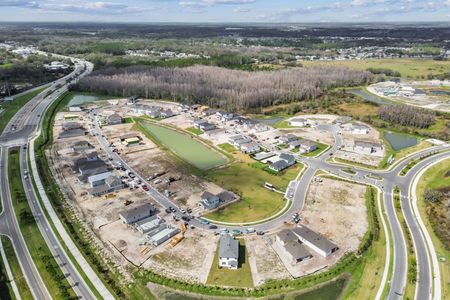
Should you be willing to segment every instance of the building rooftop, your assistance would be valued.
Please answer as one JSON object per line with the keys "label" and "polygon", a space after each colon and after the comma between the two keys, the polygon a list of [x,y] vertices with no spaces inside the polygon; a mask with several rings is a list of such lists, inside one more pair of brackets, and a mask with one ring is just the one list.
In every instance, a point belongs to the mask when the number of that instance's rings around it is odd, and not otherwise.
{"label": "building rooftop", "polygon": [[317,247],[318,248],[325,252],[330,252],[331,250],[336,248],[337,246],[321,235],[313,231],[307,227],[303,225],[301,225],[291,230],[295,233],[295,234],[301,237]]}
{"label": "building rooftop", "polygon": [[301,242],[295,241],[287,242],[284,246],[285,250],[289,253],[290,253],[294,260],[298,260],[303,259],[303,258],[312,256],[311,254]]}
{"label": "building rooftop", "polygon": [[219,257],[233,258],[238,259],[239,257],[239,241],[235,239],[230,235],[222,235],[220,239]]}
{"label": "building rooftop", "polygon": [[140,215],[142,211],[148,211],[153,212],[155,211],[155,207],[151,204],[149,203],[145,203],[143,204],[127,208],[124,210],[120,212],[120,214],[123,218],[128,219],[130,219]]}

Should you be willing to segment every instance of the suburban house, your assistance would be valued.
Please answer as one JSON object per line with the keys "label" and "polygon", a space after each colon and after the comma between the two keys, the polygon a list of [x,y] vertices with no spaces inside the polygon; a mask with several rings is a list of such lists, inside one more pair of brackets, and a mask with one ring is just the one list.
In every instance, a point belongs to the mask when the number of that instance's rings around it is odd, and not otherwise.
{"label": "suburban house", "polygon": [[215,195],[207,191],[206,191],[201,194],[200,199],[199,205],[203,207],[204,209],[208,209],[209,210],[214,209],[218,207],[220,202],[220,199],[218,195]]}
{"label": "suburban house", "polygon": [[237,140],[234,142],[234,146],[238,149],[240,149],[242,145],[253,142],[252,139],[248,138],[249,137],[244,137],[244,138]]}
{"label": "suburban house", "polygon": [[279,172],[295,164],[295,158],[293,155],[285,153],[283,153],[279,155],[278,160],[277,160],[269,165],[269,169],[273,170],[274,171]]}
{"label": "suburban house", "polygon": [[310,140],[306,139],[301,139],[303,140],[299,140],[300,147],[300,151],[303,153],[308,153],[313,151],[317,149],[317,143],[314,142]]}
{"label": "suburban house", "polygon": [[238,147],[242,144],[248,143],[252,141],[251,139],[244,135],[236,135],[228,137],[228,142],[232,145],[236,147]]}
{"label": "suburban house", "polygon": [[293,126],[304,127],[308,125],[308,123],[307,119],[301,118],[293,118],[288,121],[289,126]]}
{"label": "suburban house", "polygon": [[227,234],[220,237],[219,254],[219,267],[225,267],[231,269],[237,269],[239,264],[239,241],[230,235]]}
{"label": "suburban house", "polygon": [[121,220],[122,220],[124,224],[133,224],[144,219],[152,216],[156,211],[155,207],[152,204],[146,203],[137,206],[129,207],[119,213],[119,216]]}
{"label": "suburban house", "polygon": [[229,113],[225,111],[217,111],[215,114],[219,119],[225,122],[225,121],[229,121],[233,119],[234,118],[234,114],[233,113]]}
{"label": "suburban house", "polygon": [[216,126],[214,124],[207,122],[201,124],[197,127],[201,130],[204,131],[210,131],[216,129]]}
{"label": "suburban house", "polygon": [[198,129],[200,129],[200,126],[203,124],[207,124],[208,122],[207,120],[203,119],[197,119],[199,120],[194,120],[194,127]]}
{"label": "suburban house", "polygon": [[279,249],[281,249],[280,254],[287,258],[291,263],[297,263],[309,259],[313,257],[312,255],[306,248],[292,230],[284,229],[276,235],[276,242],[279,246]]}
{"label": "suburban house", "polygon": [[88,150],[93,148],[93,147],[88,141],[84,140],[80,141],[78,141],[73,144],[72,149],[74,152],[78,152]]}
{"label": "suburban house", "polygon": [[107,122],[110,126],[111,125],[121,124],[123,120],[121,116],[118,114],[113,114],[107,117]]}
{"label": "suburban house", "polygon": [[123,184],[121,180],[121,179],[116,176],[110,175],[104,182],[104,184],[94,186],[88,191],[90,195],[95,196],[99,196],[113,192],[119,190],[123,188]]}
{"label": "suburban house", "polygon": [[291,142],[293,142],[299,139],[298,138],[298,137],[292,134],[289,134],[282,136],[279,138],[279,142],[282,144],[287,144]]}
{"label": "suburban house", "polygon": [[75,129],[79,129],[83,128],[81,124],[77,122],[67,122],[63,123],[62,127],[64,131],[72,130]]}
{"label": "suburban house", "polygon": [[170,226],[172,225],[165,224],[161,224],[160,226],[147,234],[147,237],[150,243],[155,246],[161,245],[163,243],[179,233],[180,229]]}
{"label": "suburban house", "polygon": [[106,179],[112,175],[114,174],[111,171],[107,170],[107,171],[89,176],[87,179],[87,180],[91,187],[93,187],[105,184]]}
{"label": "suburban house", "polygon": [[253,125],[249,131],[252,134],[268,131],[269,129],[269,127],[265,124],[261,123],[257,123]]}
{"label": "suburban house", "polygon": [[383,150],[383,148],[382,144],[374,142],[362,141],[355,141],[354,144],[353,149],[356,153],[357,152],[365,154],[369,154]]}
{"label": "suburban house", "polygon": [[366,126],[357,124],[353,124],[351,127],[351,132],[354,134],[368,134],[369,132],[369,128]]}
{"label": "suburban house", "polygon": [[98,157],[97,152],[93,151],[95,152],[90,153],[79,159],[75,160],[73,166],[73,170],[81,174],[80,181],[85,182],[89,176],[102,173],[108,171],[108,168],[106,163]]}
{"label": "suburban house", "polygon": [[163,223],[166,221],[158,215],[154,215],[152,216],[136,222],[135,224],[134,222],[134,228],[139,232],[142,234],[145,234],[157,228]]}
{"label": "suburban house", "polygon": [[299,225],[299,226],[291,230],[297,236],[300,241],[321,255],[327,257],[338,250],[338,246],[319,234],[313,231],[307,227],[303,225]]}
{"label": "suburban house", "polygon": [[240,150],[244,153],[249,154],[254,153],[260,150],[260,146],[257,143],[253,142],[249,142],[251,143],[246,143],[240,146]]}

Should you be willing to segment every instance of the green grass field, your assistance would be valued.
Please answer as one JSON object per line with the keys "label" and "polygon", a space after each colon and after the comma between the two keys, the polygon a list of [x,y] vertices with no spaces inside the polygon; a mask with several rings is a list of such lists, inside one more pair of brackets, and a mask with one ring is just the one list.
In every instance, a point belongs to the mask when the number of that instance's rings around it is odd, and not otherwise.
{"label": "green grass field", "polygon": [[196,135],[200,135],[203,134],[203,131],[197,128],[193,127],[190,127],[185,130]]}
{"label": "green grass field", "polygon": [[160,126],[150,123],[142,122],[142,127],[162,144],[173,152],[179,157],[198,168],[202,170],[210,169],[222,165],[226,163],[226,159],[221,155],[200,142],[195,140],[192,136],[175,131],[175,130]]}
{"label": "green grass field", "polygon": [[8,258],[9,266],[10,266],[14,281],[16,284],[21,298],[25,300],[28,299],[32,300],[33,299],[32,295],[25,278],[22,272],[22,270],[15,254],[13,246],[9,238],[5,236],[1,237],[3,247],[6,255]]}
{"label": "green grass field", "polygon": [[418,204],[419,210],[430,235],[437,253],[440,267],[440,271],[442,279],[441,283],[442,291],[442,299],[450,299],[450,252],[436,234],[433,228],[435,226],[442,226],[437,224],[433,224],[430,219],[429,210],[429,205],[424,201],[423,196],[424,193],[427,188],[437,189],[448,188],[450,187],[450,176],[445,176],[450,169],[450,159],[448,159],[439,164],[432,167],[423,174],[417,188]]}
{"label": "green grass field", "polygon": [[208,172],[206,178],[224,188],[234,192],[241,196],[241,200],[209,214],[205,215],[206,218],[224,222],[251,222],[260,220],[274,215],[284,207],[285,203],[283,195],[269,190],[263,187],[264,183],[268,182],[278,189],[284,191],[289,183],[289,181],[294,179],[304,166],[298,164],[277,175],[271,174],[263,169],[265,165],[260,166],[253,160],[246,155],[240,154],[236,154],[237,160],[227,167]]}
{"label": "green grass field", "polygon": [[3,131],[7,124],[10,120],[22,106],[23,106],[29,101],[46,88],[42,88],[37,90],[18,97],[16,98],[12,101],[5,102],[0,105],[0,107],[4,109],[4,111],[0,113],[0,133],[3,132]]}
{"label": "green grass field", "polygon": [[236,270],[232,270],[225,268],[219,268],[218,264],[219,248],[219,243],[218,245],[210,271],[208,276],[207,283],[209,285],[227,286],[234,287],[253,287],[252,275],[249,263],[248,256],[245,245],[245,241],[243,239],[239,239],[239,268]]}
{"label": "green grass field", "polygon": [[334,61],[306,61],[301,63],[306,67],[321,65],[330,66],[335,66],[346,67],[359,70],[366,70],[369,68],[385,68],[400,72],[401,76],[407,78],[420,79],[429,74],[438,75],[450,71],[450,61],[437,61],[429,59],[378,59],[376,60],[356,60]]}
{"label": "green grass field", "polygon": [[222,143],[224,144],[219,144],[218,147],[219,147],[223,150],[229,153],[233,153],[237,151],[237,149],[235,147],[228,143]]}
{"label": "green grass field", "polygon": [[[12,289],[11,285],[10,280],[7,275],[6,268],[3,260],[1,256],[0,257],[0,299],[15,299],[13,290]],[[2,240],[5,237],[1,236]]]}
{"label": "green grass field", "polygon": [[14,210],[22,233],[27,245],[28,249],[35,264],[52,297],[59,299],[65,299],[76,296],[52,255],[40,232],[30,208],[24,191],[21,176],[16,175],[20,174],[19,155],[18,150],[14,149],[10,151],[8,163],[8,169],[11,198],[14,206]]}

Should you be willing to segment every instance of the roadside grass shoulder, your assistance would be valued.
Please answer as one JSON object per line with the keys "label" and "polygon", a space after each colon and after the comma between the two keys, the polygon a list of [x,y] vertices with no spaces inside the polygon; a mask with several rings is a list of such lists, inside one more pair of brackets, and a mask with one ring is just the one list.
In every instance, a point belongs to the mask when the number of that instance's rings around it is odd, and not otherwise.
{"label": "roadside grass shoulder", "polygon": [[185,130],[191,133],[196,135],[200,135],[203,134],[203,131],[197,128],[193,127],[190,127]]}
{"label": "roadside grass shoulder", "polygon": [[[5,263],[3,260],[2,256],[0,256],[0,299],[16,299],[11,284],[11,279],[9,278],[8,277],[6,269]],[[1,236],[1,237],[3,241],[4,236]]]}
{"label": "roadside grass shoulder", "polygon": [[217,248],[211,268],[208,275],[207,284],[212,285],[224,286],[231,287],[237,286],[238,287],[253,287],[252,275],[249,262],[244,239],[239,239],[239,268],[236,270],[231,270],[227,268],[223,268],[219,267],[218,263],[219,259],[219,245]]}
{"label": "roadside grass shoulder", "polygon": [[[13,277],[13,279],[17,286],[20,296],[24,300],[33,299],[31,292],[24,276],[18,260],[13,247],[11,240],[5,236],[1,236],[2,244],[10,266]],[[5,297],[1,299],[6,299]]]}
{"label": "roadside grass shoulder", "polygon": [[434,214],[435,210],[430,204],[425,201],[423,196],[426,189],[430,188],[435,189],[450,188],[450,177],[446,175],[450,169],[450,158],[432,167],[425,172],[419,181],[417,188],[418,206],[421,216],[431,238],[436,251],[439,262],[441,277],[442,299],[450,299],[450,250],[448,245],[437,234],[439,229],[438,226],[442,226]]}
{"label": "roadside grass shoulder", "polygon": [[18,148],[10,150],[8,164],[9,182],[12,200],[14,208],[22,234],[29,250],[31,256],[51,295],[56,298],[68,298],[76,296],[69,283],[62,272],[44,240],[35,221],[33,214],[28,204],[25,194],[21,176],[17,176],[20,172],[19,152]]}
{"label": "roadside grass shoulder", "polygon": [[229,153],[233,153],[237,151],[237,149],[235,147],[228,143],[222,143],[224,144],[219,144],[218,147],[219,147],[225,151]]}

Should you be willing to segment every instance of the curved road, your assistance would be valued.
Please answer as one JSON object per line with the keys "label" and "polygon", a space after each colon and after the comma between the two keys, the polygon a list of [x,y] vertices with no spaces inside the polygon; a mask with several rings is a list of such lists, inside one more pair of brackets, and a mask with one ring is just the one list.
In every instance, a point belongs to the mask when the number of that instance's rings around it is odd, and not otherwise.
{"label": "curved road", "polygon": [[[340,129],[338,125],[323,125],[318,129],[330,131],[335,136],[335,144],[321,155],[315,158],[296,156],[296,160],[307,166],[300,179],[294,183],[295,190],[291,205],[285,212],[274,218],[263,223],[244,226],[237,224],[225,226],[216,222],[216,225],[223,228],[230,227],[243,231],[251,227],[258,231],[266,232],[278,227],[291,220],[293,214],[302,210],[310,182],[314,178],[316,171],[323,170],[337,176],[361,183],[375,186],[383,192],[383,198],[386,215],[392,237],[394,250],[393,259],[393,266],[387,299],[402,299],[407,279],[408,257],[406,243],[402,227],[398,219],[393,200],[394,188],[399,186],[401,194],[401,203],[403,214],[414,242],[414,246],[419,269],[416,292],[416,299],[432,299],[432,276],[429,251],[426,243],[412,211],[409,195],[409,189],[413,177],[423,166],[445,157],[450,157],[450,146],[446,144],[441,146],[435,146],[412,154],[398,162],[386,170],[372,170],[355,166],[327,162],[328,158],[342,145],[342,136],[338,133]],[[177,208],[177,205],[164,195],[151,186],[151,184],[130,167],[122,158],[110,149],[108,141],[102,135],[98,122],[92,122],[92,132],[97,138],[102,147],[115,162],[119,162],[149,186],[149,195],[165,208],[171,206]],[[405,177],[399,175],[400,171],[412,161],[428,155],[432,155],[411,168]],[[196,226],[207,229],[197,218],[190,222]],[[351,167],[355,173],[350,174],[342,169]],[[92,111],[90,117],[95,120],[96,111]],[[175,213],[179,217],[183,216],[179,210]],[[379,176],[380,180],[372,178]],[[444,153],[436,154],[439,150]]]}

